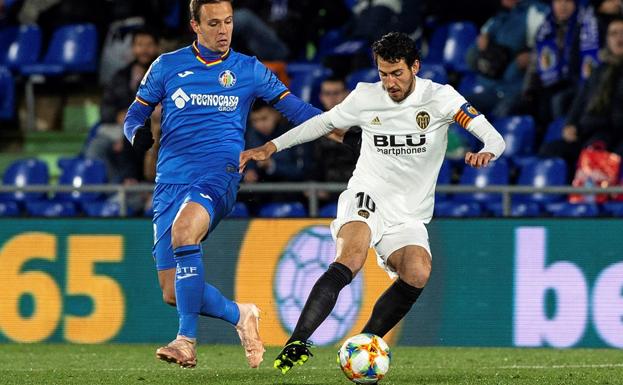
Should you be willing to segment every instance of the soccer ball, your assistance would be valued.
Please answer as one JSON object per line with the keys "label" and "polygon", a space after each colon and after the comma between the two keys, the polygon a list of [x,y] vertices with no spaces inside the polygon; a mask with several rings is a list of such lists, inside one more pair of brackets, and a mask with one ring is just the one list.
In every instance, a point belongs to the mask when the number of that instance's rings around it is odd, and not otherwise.
{"label": "soccer ball", "polygon": [[388,371],[391,358],[391,353],[389,348],[385,341],[380,337],[373,334],[368,334],[364,333],[351,337],[345,341],[338,352],[338,362],[343,372],[348,379],[359,384],[374,384],[381,380]]}

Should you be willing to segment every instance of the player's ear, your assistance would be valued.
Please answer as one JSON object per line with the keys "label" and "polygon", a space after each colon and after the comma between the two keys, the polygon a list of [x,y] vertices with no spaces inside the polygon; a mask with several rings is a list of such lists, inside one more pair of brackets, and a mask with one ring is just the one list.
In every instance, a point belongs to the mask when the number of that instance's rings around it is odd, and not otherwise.
{"label": "player's ear", "polygon": [[419,73],[420,66],[420,62],[419,60],[415,60],[414,63],[411,68],[414,75],[417,75],[418,71]]}
{"label": "player's ear", "polygon": [[199,23],[198,23],[193,19],[191,19],[190,22],[191,27],[196,34],[200,34],[201,32],[199,27]]}

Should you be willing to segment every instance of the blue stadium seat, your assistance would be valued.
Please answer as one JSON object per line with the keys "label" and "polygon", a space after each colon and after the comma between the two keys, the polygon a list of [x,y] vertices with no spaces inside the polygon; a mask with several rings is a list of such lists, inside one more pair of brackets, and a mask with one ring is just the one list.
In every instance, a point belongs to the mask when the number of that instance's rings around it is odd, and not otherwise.
{"label": "blue stadium seat", "polygon": [[232,210],[227,217],[230,218],[247,218],[250,216],[249,211],[245,203],[241,202],[236,202],[232,209]]}
{"label": "blue stadium seat", "polygon": [[17,41],[18,34],[19,30],[17,27],[8,27],[0,29],[0,65],[6,64],[8,52],[13,43]]}
{"label": "blue stadium seat", "polygon": [[270,218],[276,218],[291,217],[298,218],[307,216],[307,212],[305,208],[302,203],[298,202],[282,202],[278,203],[272,203],[264,205],[260,208],[259,217]]}
{"label": "blue stadium seat", "polygon": [[[482,94],[485,90],[484,86],[478,82],[478,75],[472,72],[466,72],[463,76],[457,88],[458,92],[463,95]],[[474,106],[477,108],[479,106]]]}
{"label": "blue stadium seat", "polygon": [[[507,161],[503,158],[491,163],[486,167],[482,168],[465,167],[464,171],[460,178],[460,185],[473,185],[479,187],[483,187],[491,185],[507,185],[509,181],[509,169]],[[502,197],[500,193],[492,193],[476,192],[478,193],[456,194],[454,200],[460,202],[477,202],[484,203],[501,202]]]}
{"label": "blue stadium seat", "polygon": [[326,56],[330,53],[333,48],[340,44],[344,41],[344,33],[343,29],[339,28],[330,30],[323,34],[319,42],[316,54],[314,60],[316,62],[320,62]]}
{"label": "blue stadium seat", "polygon": [[30,75],[38,74],[41,75],[59,75],[70,72],[77,73],[94,72],[96,68],[98,56],[97,33],[95,26],[91,24],[76,24],[72,25],[68,25],[58,28],[53,34],[50,45],[42,62],[34,64],[22,66],[20,69],[23,74]]}
{"label": "blue stadium seat", "polygon": [[[451,163],[448,159],[444,159],[441,166],[439,174],[437,180],[437,185],[450,185],[452,177],[452,170]],[[447,197],[448,193],[439,193],[435,192],[435,198],[436,202]]]}
{"label": "blue stadium seat", "polygon": [[8,120],[13,118],[15,114],[15,86],[13,77],[10,71],[5,67],[0,66],[0,120]]}
{"label": "blue stadium seat", "polygon": [[443,201],[435,204],[434,213],[435,217],[476,217],[481,216],[482,210],[479,204],[474,202],[461,202]]}
{"label": "blue stadium seat", "polygon": [[442,84],[446,84],[448,81],[448,76],[446,71],[442,64],[423,64],[418,74],[418,76],[425,79],[429,79],[435,82]]}
{"label": "blue stadium seat", "polygon": [[[49,184],[49,174],[47,166],[43,161],[33,158],[14,161],[6,170],[3,176],[3,184],[20,187],[31,185]],[[0,194],[2,201],[14,201],[18,202],[43,200],[46,196],[46,192],[33,192],[25,193],[17,190],[17,192]]]}
{"label": "blue stadium seat", "polygon": [[428,52],[425,59],[425,63],[439,64],[443,64],[444,52],[445,44],[447,39],[448,33],[448,25],[444,24],[436,27],[432,34],[430,39],[428,43]]}
{"label": "blue stadium seat", "polygon": [[503,157],[512,158],[528,155],[532,155],[534,152],[535,130],[536,131],[534,119],[530,116],[512,116],[508,117],[495,119],[492,123],[494,127],[498,130],[503,137],[506,143],[506,148]]}
{"label": "blue stadium seat", "polygon": [[602,207],[604,211],[605,212],[610,215],[616,217],[623,217],[623,202],[619,201],[610,201],[612,202],[607,202],[603,203]]}
{"label": "blue stadium seat", "polygon": [[551,213],[555,217],[595,217],[599,215],[599,208],[596,204],[588,203],[583,203],[577,204],[566,202],[559,202],[555,203],[550,203],[546,205],[547,211]]}
{"label": "blue stadium seat", "polygon": [[367,69],[362,69],[352,72],[346,79],[347,86],[349,90],[354,90],[356,86],[359,82],[375,83],[380,81],[378,69],[376,68],[365,68]]}
{"label": "blue stadium seat", "polygon": [[72,217],[76,215],[77,211],[75,205],[71,202],[26,202],[26,210],[28,214],[32,216],[43,217]]}
{"label": "blue stadium seat", "polygon": [[82,210],[87,216],[92,217],[119,217],[121,212],[119,203],[114,201],[110,201],[100,202],[94,201],[96,202],[84,202],[81,204]]}
{"label": "blue stadium seat", "polygon": [[22,25],[19,29],[16,40],[10,45],[4,59],[4,64],[13,70],[18,70],[21,66],[34,63],[38,60],[41,47],[41,31],[39,27],[35,25]]}
{"label": "blue stadium seat", "polygon": [[15,216],[19,216],[20,212],[19,208],[16,202],[0,202],[0,217]]}
{"label": "blue stadium seat", "polygon": [[327,204],[321,208],[320,209],[318,213],[318,216],[322,218],[335,218],[337,215],[337,202],[334,202]]}
{"label": "blue stadium seat", "polygon": [[549,143],[557,140],[562,139],[562,130],[565,124],[566,120],[565,118],[558,118],[550,123],[547,128],[545,136],[542,143]]}
{"label": "blue stadium seat", "polygon": [[[536,187],[557,186],[562,186],[567,184],[567,167],[565,161],[559,158],[551,158],[545,159],[533,158],[524,164],[521,168],[517,184]],[[513,197],[513,201],[546,203],[559,201],[565,198],[560,194],[548,194],[536,193],[534,194],[519,194]]]}
{"label": "blue stadium seat", "polygon": [[451,70],[459,72],[466,72],[470,70],[467,63],[466,56],[468,49],[475,42],[478,32],[476,26],[470,22],[455,22],[448,25],[447,35],[443,50],[443,62],[445,66]]}
{"label": "blue stadium seat", "polygon": [[[536,217],[541,215],[542,211],[540,207],[537,203],[529,202],[524,202],[526,203],[511,201],[511,211],[510,215],[513,217]],[[503,206],[501,202],[497,202],[493,203],[487,204],[487,210],[494,216],[499,217],[503,216]]]}
{"label": "blue stadium seat", "polygon": [[295,63],[297,62],[288,64],[287,70],[288,74],[291,78],[289,88],[292,93],[305,101],[314,105],[319,105],[318,97],[320,85],[323,79],[330,75],[331,71],[325,68],[321,64],[313,63]]}
{"label": "blue stadium seat", "polygon": [[[57,161],[62,171],[59,180],[59,184],[64,185],[71,185],[75,187],[80,187],[84,185],[95,184],[103,184],[107,182],[106,169],[105,164],[99,160],[78,158],[64,158]],[[69,193],[59,193],[55,196],[55,200],[62,201],[87,202],[100,200],[104,197],[102,193],[73,191]]]}

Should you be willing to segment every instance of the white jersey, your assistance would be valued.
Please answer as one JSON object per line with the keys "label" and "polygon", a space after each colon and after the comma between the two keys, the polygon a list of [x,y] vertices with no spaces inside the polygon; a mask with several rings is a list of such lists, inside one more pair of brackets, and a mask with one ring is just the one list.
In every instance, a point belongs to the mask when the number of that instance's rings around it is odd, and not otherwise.
{"label": "white jersey", "polygon": [[355,90],[340,104],[326,114],[334,127],[360,126],[362,130],[361,154],[347,187],[367,191],[375,201],[385,220],[391,224],[397,224],[415,219],[428,223],[432,217],[434,205],[434,195],[438,174],[446,152],[448,127],[456,119],[462,108],[469,112],[460,116],[470,120],[478,114],[453,87],[436,83],[429,80],[416,77],[415,90],[401,102],[394,102],[383,88],[381,83],[359,83]]}

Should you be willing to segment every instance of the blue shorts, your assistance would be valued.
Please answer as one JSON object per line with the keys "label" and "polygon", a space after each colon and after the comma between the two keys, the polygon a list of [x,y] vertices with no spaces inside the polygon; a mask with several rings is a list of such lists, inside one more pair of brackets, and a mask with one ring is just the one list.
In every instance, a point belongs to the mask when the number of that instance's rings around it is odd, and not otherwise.
{"label": "blue shorts", "polygon": [[171,240],[171,231],[173,222],[179,210],[183,204],[191,201],[202,205],[210,215],[211,221],[208,232],[212,231],[222,219],[230,213],[234,206],[241,176],[238,172],[230,172],[224,171],[220,173],[212,173],[197,180],[191,184],[170,184],[158,183],[155,188],[153,198],[153,225],[154,239],[153,254],[158,271],[176,267]]}

